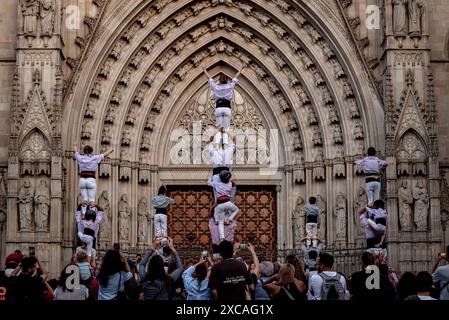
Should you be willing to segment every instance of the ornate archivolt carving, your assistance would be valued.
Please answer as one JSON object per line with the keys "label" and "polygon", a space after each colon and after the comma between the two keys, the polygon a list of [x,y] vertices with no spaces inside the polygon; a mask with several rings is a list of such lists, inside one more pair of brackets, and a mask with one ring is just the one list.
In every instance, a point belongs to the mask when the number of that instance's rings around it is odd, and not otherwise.
{"label": "ornate archivolt carving", "polygon": [[111,129],[111,125],[107,124],[106,123],[103,127],[102,138],[101,140],[102,144],[109,144],[111,142],[112,138]]}
{"label": "ornate archivolt carving", "polygon": [[330,62],[331,63],[333,72],[335,79],[338,79],[346,75],[341,65],[338,61],[338,60],[334,58],[335,59],[331,59]]}
{"label": "ornate archivolt carving", "polygon": [[364,135],[362,122],[360,120],[356,120],[354,126],[353,132],[354,136],[354,139],[364,139]]}
{"label": "ornate archivolt carving", "polygon": [[346,98],[355,96],[354,95],[351,85],[348,81],[344,81],[343,84],[343,96]]}
{"label": "ornate archivolt carving", "polygon": [[337,145],[336,147],[334,160],[333,161],[333,166],[334,176],[337,178],[344,178],[346,169],[345,171],[346,166],[345,162],[343,146],[341,145]]}
{"label": "ornate archivolt carving", "polygon": [[335,105],[331,104],[329,105],[328,106],[328,118],[330,123],[333,124],[338,124],[340,121],[338,116],[337,113]]}
{"label": "ornate archivolt carving", "polygon": [[341,127],[339,124],[334,124],[333,129],[332,137],[335,144],[342,144],[343,142],[343,135]]}
{"label": "ornate archivolt carving", "polygon": [[328,60],[335,56],[335,54],[331,48],[330,47],[328,43],[324,40],[321,41],[317,44],[321,47],[323,54]]}
{"label": "ornate archivolt carving", "polygon": [[306,108],[307,112],[307,121],[309,124],[310,125],[317,125],[318,123],[318,118],[316,114],[316,113],[311,105],[310,105]]}
{"label": "ornate archivolt carving", "polygon": [[321,132],[319,127],[315,125],[315,126],[312,127],[313,133],[312,137],[312,141],[315,146],[320,146],[324,143],[323,142],[321,135]]}
{"label": "ornate archivolt carving", "polygon": [[[270,21],[266,19],[262,19],[262,20],[267,22],[267,27],[274,28],[278,29],[278,35],[285,39],[286,41],[288,40],[289,45],[293,51],[298,50],[300,50],[298,46],[299,45],[293,37],[287,33],[288,34],[284,34],[278,27],[278,26],[282,28],[280,25],[275,26],[277,24],[272,21]],[[278,59],[279,64],[280,68],[281,66],[289,76],[292,85],[296,84],[296,80],[293,72],[291,72],[291,69],[287,69],[287,67],[283,67],[285,62],[282,61]],[[314,39],[322,38],[316,30],[315,29],[316,33],[313,32],[309,29],[314,29],[312,25],[308,25],[307,27],[306,25],[307,32],[311,33],[313,35]],[[159,95],[158,100],[153,104],[152,105],[152,109],[158,111],[156,110],[160,110],[161,102],[165,99],[161,99]],[[163,67],[164,65],[164,61],[166,61],[172,57],[171,55],[177,51],[168,51],[171,52],[168,56],[163,56],[161,62],[159,62],[158,66]],[[201,60],[205,58],[204,57],[205,52],[203,51],[201,55],[195,57],[192,62],[194,65],[198,65]],[[331,49],[330,48],[325,42],[324,44],[324,40],[320,40],[322,41],[318,41],[317,45],[321,47],[323,51],[328,51],[327,49]],[[253,9],[248,11],[246,6],[246,9],[241,9],[247,11],[247,14],[250,14],[254,16],[262,17],[258,12],[257,10]],[[301,17],[301,15],[295,13],[297,12],[293,10],[289,10],[289,14],[296,17],[296,18]],[[300,99],[301,99],[301,103],[305,103],[308,102],[308,97],[305,97],[301,96]],[[170,25],[171,27],[175,27],[178,25],[182,24],[182,19],[177,21],[179,21],[179,23],[175,23],[175,25],[171,24]],[[271,86],[272,92],[278,92],[279,88],[276,88],[276,86]],[[138,49],[137,54],[140,54],[142,58],[143,56],[143,51]],[[241,32],[243,31],[242,26],[237,26],[240,28],[236,29]],[[286,108],[287,104],[281,103],[282,108]],[[153,81],[152,79],[151,81],[145,82],[144,83],[148,85],[149,83],[150,85]],[[265,77],[263,73],[259,73],[259,76],[264,78]],[[250,40],[254,41],[254,35],[252,35]],[[251,60],[247,56],[246,58],[247,62]],[[331,100],[327,98],[326,97],[326,101],[331,102]],[[233,28],[234,30],[234,27],[228,25],[228,28]],[[120,48],[120,44],[118,47],[116,45],[115,49]],[[311,61],[307,56],[306,54],[302,57],[306,57]],[[177,77],[181,79],[183,73],[180,73],[181,77]],[[236,55],[241,55],[241,57],[243,57],[240,52]],[[312,65],[309,63],[305,63],[305,65]],[[177,16],[178,20],[181,16]],[[166,94],[168,90],[164,90]],[[331,57],[330,52],[329,53],[329,57]],[[176,82],[174,81],[171,83],[173,84]],[[282,100],[280,100],[280,102],[285,102]],[[298,89],[295,91],[300,92]],[[301,18],[297,19],[301,21]],[[124,45],[127,43],[121,43]],[[318,79],[318,83],[322,83],[319,81]],[[299,86],[295,86],[295,90],[297,87]],[[313,71],[318,71],[317,69]],[[267,81],[270,85],[271,83]],[[154,43],[151,45],[154,46]],[[321,80],[324,82],[324,79]],[[123,49],[122,45],[121,49]],[[184,72],[186,72],[185,68]],[[117,52],[120,51],[119,49]],[[333,57],[331,60],[334,59]],[[329,63],[331,63],[330,60]],[[187,16],[186,19],[188,18]],[[270,19],[272,18],[267,18]],[[303,53],[304,55],[304,50]],[[133,61],[135,60],[130,60]],[[185,77],[185,73],[184,74]]]}
{"label": "ornate archivolt carving", "polygon": [[318,181],[325,180],[326,178],[325,172],[324,157],[324,153],[322,148],[318,148],[316,154],[313,164],[313,169],[312,171],[313,179]]}

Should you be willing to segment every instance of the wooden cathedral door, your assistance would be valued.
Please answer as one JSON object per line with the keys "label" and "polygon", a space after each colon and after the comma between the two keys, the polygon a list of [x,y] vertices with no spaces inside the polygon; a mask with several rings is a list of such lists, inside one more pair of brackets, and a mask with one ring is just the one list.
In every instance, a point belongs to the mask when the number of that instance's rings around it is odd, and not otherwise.
{"label": "wooden cathedral door", "polygon": [[[187,260],[194,260],[199,257],[201,250],[205,247],[209,248],[211,243],[208,225],[213,204],[213,196],[211,190],[206,186],[169,186],[167,195],[175,199],[176,205],[169,206],[168,215],[168,233],[173,238],[177,248]],[[260,259],[273,259],[277,255],[276,244],[277,235],[276,198],[275,186],[239,186],[236,198],[236,205],[240,208],[235,240],[241,243],[250,243],[254,244]]]}

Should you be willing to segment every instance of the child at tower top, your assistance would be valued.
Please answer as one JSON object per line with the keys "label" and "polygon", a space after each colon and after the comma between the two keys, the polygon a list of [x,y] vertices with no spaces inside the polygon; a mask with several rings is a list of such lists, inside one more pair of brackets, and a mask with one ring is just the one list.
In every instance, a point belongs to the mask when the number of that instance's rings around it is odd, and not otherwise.
{"label": "child at tower top", "polygon": [[386,162],[376,157],[376,151],[374,147],[369,147],[367,153],[367,157],[360,160],[356,160],[355,163],[357,165],[363,166],[365,174],[366,185],[366,189],[368,198],[368,204],[371,205],[380,198],[381,183],[380,182],[381,170],[388,165]]}
{"label": "child at tower top", "polygon": [[238,83],[238,78],[245,66],[243,66],[229,83],[229,77],[222,73],[219,78],[219,83],[216,83],[212,77],[208,73],[205,67],[203,67],[203,71],[208,78],[208,82],[211,89],[216,100],[216,104],[215,115],[217,126],[219,128],[223,128],[224,130],[217,133],[214,138],[214,143],[218,146],[226,145],[229,144],[229,139],[228,135],[226,131],[230,128],[231,118],[232,118],[231,101],[233,97],[234,90]]}
{"label": "child at tower top", "polygon": [[83,203],[81,209],[81,213],[85,214],[87,209],[87,205],[95,203],[96,199],[96,173],[99,163],[106,157],[114,151],[112,149],[102,154],[97,155],[93,154],[93,148],[88,145],[84,146],[83,150],[83,154],[80,154],[78,150],[77,143],[73,145],[75,153],[74,158],[77,162],[79,167],[80,173],[80,178],[79,183],[80,193]]}

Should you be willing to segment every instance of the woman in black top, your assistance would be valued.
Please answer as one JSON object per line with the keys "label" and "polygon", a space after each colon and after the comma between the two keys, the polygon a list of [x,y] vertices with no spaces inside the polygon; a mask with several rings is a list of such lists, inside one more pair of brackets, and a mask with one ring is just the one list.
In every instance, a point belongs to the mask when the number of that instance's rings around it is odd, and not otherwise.
{"label": "woman in black top", "polygon": [[[295,278],[295,269],[293,265],[288,263],[282,265],[278,275],[271,277],[263,286],[272,296],[274,301],[302,300],[307,300],[306,291],[306,287],[302,281]],[[277,279],[279,280],[275,283],[273,282]]]}

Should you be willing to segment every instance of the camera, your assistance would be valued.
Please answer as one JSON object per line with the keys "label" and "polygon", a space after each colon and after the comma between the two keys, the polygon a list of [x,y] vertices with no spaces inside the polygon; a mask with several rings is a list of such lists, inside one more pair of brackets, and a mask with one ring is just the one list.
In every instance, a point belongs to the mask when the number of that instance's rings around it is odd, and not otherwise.
{"label": "camera", "polygon": [[201,254],[203,258],[203,259],[207,259],[209,255],[209,253],[207,249],[204,249]]}
{"label": "camera", "polygon": [[31,257],[35,257],[35,247],[29,247],[29,256]]}
{"label": "camera", "polygon": [[438,257],[447,258],[447,253],[445,252],[440,252],[438,255]]}
{"label": "camera", "polygon": [[120,243],[114,243],[113,248],[114,251],[120,252]]}
{"label": "camera", "polygon": [[240,244],[239,247],[240,250],[247,250],[248,249],[248,245],[246,244]]}

